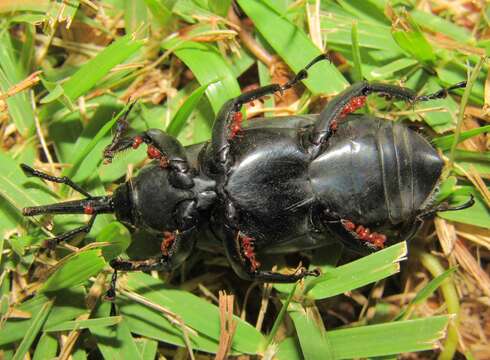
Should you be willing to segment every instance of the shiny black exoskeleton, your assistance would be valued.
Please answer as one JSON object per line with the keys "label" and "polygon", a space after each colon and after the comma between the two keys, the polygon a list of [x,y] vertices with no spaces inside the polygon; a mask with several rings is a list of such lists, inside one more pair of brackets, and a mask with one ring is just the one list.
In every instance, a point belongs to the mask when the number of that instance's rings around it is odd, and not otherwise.
{"label": "shiny black exoskeleton", "polygon": [[408,239],[414,235],[424,218],[438,211],[455,210],[471,206],[473,199],[458,207],[451,207],[446,203],[434,205],[434,197],[443,167],[443,160],[425,138],[403,124],[365,115],[350,114],[363,105],[367,95],[375,93],[413,103],[447,96],[448,91],[466,86],[461,83],[429,95],[419,96],[410,89],[385,84],[364,82],[354,84],[332,99],[319,115],[298,116],[253,120],[248,127],[241,127],[241,109],[244,104],[266,95],[284,91],[306,77],[308,68],[326,56],[318,56],[291,81],[283,85],[274,84],[251,91],[228,101],[222,108],[213,127],[212,138],[209,142],[184,148],[177,140],[162,131],[153,129],[132,137],[122,137],[128,123],[120,120],[113,140],[103,154],[109,162],[117,152],[146,143],[152,163],[143,168],[136,177],[118,187],[111,196],[92,197],[67,178],[56,178],[23,165],[25,174],[67,184],[87,197],[82,200],[24,209],[24,215],[31,216],[46,213],[84,213],[93,215],[88,224],[50,240],[49,244],[54,245],[81,232],[89,232],[97,213],[112,213],[130,229],[142,229],[150,233],[161,246],[161,254],[148,260],[111,260],[113,269],[126,271],[169,270],[181,264],[193,250],[200,231],[205,226],[222,240],[226,255],[234,271],[242,278],[274,282],[293,282],[307,275],[317,275],[317,271],[309,271],[301,267],[293,275],[261,270],[257,257],[260,253],[285,253],[322,247],[333,234],[351,248],[375,250],[394,242]]}

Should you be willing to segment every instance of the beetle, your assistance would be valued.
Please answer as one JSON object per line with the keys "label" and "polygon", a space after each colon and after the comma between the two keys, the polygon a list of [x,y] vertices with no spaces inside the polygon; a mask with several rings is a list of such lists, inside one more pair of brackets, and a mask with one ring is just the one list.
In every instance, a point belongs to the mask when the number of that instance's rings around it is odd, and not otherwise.
{"label": "beetle", "polygon": [[284,84],[273,84],[250,91],[228,101],[223,105],[213,126],[211,141],[184,147],[173,137],[160,130],[151,129],[134,136],[124,136],[128,126],[126,119],[132,105],[118,122],[114,138],[104,151],[104,157],[109,163],[118,152],[146,144],[148,157],[154,159],[133,178],[117,187],[111,196],[92,196],[66,177],[54,177],[22,164],[25,174],[68,185],[86,197],[85,199],[23,209],[23,215],[83,213],[91,215],[88,224],[50,239],[45,246],[52,248],[80,233],[89,233],[97,214],[112,213],[131,230],[144,229],[161,245],[161,254],[146,260],[113,259],[110,263],[114,271],[109,297],[114,295],[117,271],[170,270],[182,264],[193,250],[199,233],[205,227],[222,240],[224,251],[234,272],[243,279],[270,282],[294,282],[308,275],[319,276],[318,271],[300,267],[292,274],[262,270],[257,256],[262,253],[286,253],[322,247],[332,235],[341,240],[347,247],[365,252],[381,249],[387,245],[413,237],[425,218],[439,211],[460,210],[473,205],[473,198],[460,206],[451,206],[447,203],[435,204],[435,196],[444,164],[436,150],[422,135],[403,124],[368,115],[352,113],[364,105],[367,95],[374,93],[412,103],[447,97],[450,91],[467,86],[465,81],[428,95],[419,96],[412,89],[381,83],[362,82],[352,85],[330,100],[320,114],[256,120],[247,127],[242,126],[241,106],[261,97],[285,91],[307,77],[309,68],[319,61],[327,59],[325,54],[314,59],[291,80]]}

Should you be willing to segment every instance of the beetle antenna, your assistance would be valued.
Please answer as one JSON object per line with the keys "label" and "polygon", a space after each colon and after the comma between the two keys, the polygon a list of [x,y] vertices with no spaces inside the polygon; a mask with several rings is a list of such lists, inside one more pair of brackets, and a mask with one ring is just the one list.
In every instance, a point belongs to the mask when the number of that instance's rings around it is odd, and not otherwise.
{"label": "beetle antenna", "polygon": [[39,171],[34,169],[29,166],[25,164],[19,164],[24,173],[28,177],[38,177],[45,180],[49,181],[68,185],[70,187],[76,191],[84,195],[89,198],[92,198],[92,196],[75,183],[69,178],[65,176],[63,177],[55,177]]}
{"label": "beetle antenna", "polygon": [[95,197],[91,195],[76,184],[68,177],[55,177],[34,169],[25,164],[21,164],[21,168],[28,177],[34,176],[49,181],[66,184],[87,197],[86,199],[76,200],[31,207],[22,208],[22,214],[25,216],[33,216],[45,214],[83,214],[92,215],[88,223],[78,228],[68,231],[53,238],[49,239],[45,242],[44,247],[53,248],[59,243],[69,239],[81,233],[88,233],[90,230],[98,214],[114,212],[114,206],[112,196],[99,196]]}

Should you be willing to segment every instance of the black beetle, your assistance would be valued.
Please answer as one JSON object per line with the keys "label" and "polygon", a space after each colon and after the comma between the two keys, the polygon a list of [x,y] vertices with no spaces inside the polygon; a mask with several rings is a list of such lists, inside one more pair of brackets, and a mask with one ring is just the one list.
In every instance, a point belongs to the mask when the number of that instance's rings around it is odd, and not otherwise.
{"label": "black beetle", "polygon": [[84,195],[86,199],[23,209],[25,217],[41,214],[83,213],[92,215],[88,224],[49,240],[50,247],[83,232],[88,233],[98,213],[115,213],[117,219],[131,229],[145,229],[161,244],[161,254],[148,260],[112,260],[110,264],[116,270],[131,271],[170,270],[183,262],[193,250],[197,232],[205,226],[222,239],[226,255],[236,274],[242,278],[271,282],[293,282],[308,275],[318,275],[318,271],[309,271],[302,267],[292,274],[260,270],[257,253],[285,253],[321,247],[326,244],[329,236],[334,235],[350,248],[376,250],[391,243],[411,238],[420,226],[424,218],[440,211],[463,209],[473,204],[473,199],[460,206],[452,207],[445,203],[434,205],[434,196],[441,176],[443,161],[431,144],[421,135],[403,124],[365,115],[350,114],[363,106],[367,95],[373,93],[414,103],[447,96],[450,90],[465,87],[466,81],[428,95],[418,96],[413,90],[393,85],[364,82],[354,84],[333,98],[319,115],[314,115],[255,120],[250,126],[242,128],[241,106],[265,95],[284,91],[306,77],[308,68],[327,57],[322,55],[314,59],[290,81],[283,85],[274,84],[250,91],[226,102],[219,113],[209,142],[183,147],[176,139],[160,130],[151,129],[137,136],[122,137],[127,126],[126,115],[119,122],[113,141],[104,151],[104,156],[109,162],[117,152],[146,143],[149,157],[156,160],[141,170],[136,177],[118,187],[111,196],[93,197],[67,178],[52,177],[22,164],[26,175],[66,184]]}

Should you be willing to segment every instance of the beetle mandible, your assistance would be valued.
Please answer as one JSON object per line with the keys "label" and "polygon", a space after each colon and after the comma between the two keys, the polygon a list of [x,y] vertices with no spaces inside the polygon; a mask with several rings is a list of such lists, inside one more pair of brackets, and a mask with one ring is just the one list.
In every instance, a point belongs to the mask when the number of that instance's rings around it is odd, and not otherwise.
{"label": "beetle mandible", "polygon": [[52,248],[78,234],[89,232],[98,214],[111,213],[131,230],[144,228],[161,246],[161,254],[146,260],[129,260],[113,259],[109,264],[115,269],[109,296],[114,296],[117,271],[171,270],[184,262],[195,246],[197,233],[206,225],[221,240],[229,263],[240,278],[269,282],[294,282],[308,275],[317,276],[319,272],[301,267],[291,274],[262,270],[257,257],[260,253],[285,253],[322,247],[332,234],[350,248],[376,250],[389,244],[412,238],[425,218],[438,211],[459,210],[473,205],[473,198],[461,205],[452,207],[447,203],[435,204],[434,199],[444,163],[432,145],[421,135],[403,124],[367,115],[351,114],[364,105],[367,95],[374,93],[412,103],[446,97],[451,90],[466,87],[466,81],[420,97],[411,89],[382,83],[360,82],[349,87],[331,100],[320,114],[256,120],[248,127],[242,127],[242,105],[264,96],[285,91],[307,77],[309,68],[319,61],[329,59],[324,54],[314,59],[291,80],[284,84],[273,84],[250,91],[230,100],[223,105],[213,126],[211,141],[185,148],[173,137],[160,130],[150,129],[136,136],[125,137],[126,119],[132,105],[119,122],[111,144],[103,152],[108,162],[120,151],[146,144],[148,156],[155,160],[142,169],[136,177],[118,187],[111,196],[92,196],[66,177],[54,177],[22,164],[25,175],[65,184],[84,195],[85,199],[23,209],[23,215],[84,213],[92,216],[87,224],[50,239],[46,245]]}

